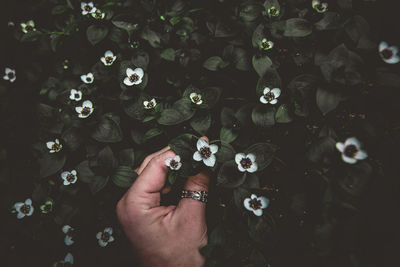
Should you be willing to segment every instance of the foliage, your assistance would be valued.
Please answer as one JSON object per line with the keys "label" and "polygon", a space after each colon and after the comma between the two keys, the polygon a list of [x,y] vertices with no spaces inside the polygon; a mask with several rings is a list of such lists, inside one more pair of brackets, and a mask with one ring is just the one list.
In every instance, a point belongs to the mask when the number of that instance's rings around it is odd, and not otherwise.
{"label": "foliage", "polygon": [[[16,82],[5,81],[0,83],[2,138],[0,157],[1,207],[5,212],[2,236],[7,248],[6,266],[49,266],[63,258],[70,250],[79,266],[127,266],[131,252],[115,217],[115,205],[137,176],[134,170],[146,156],[168,144],[183,160],[183,167],[167,177],[173,191],[162,199],[164,204],[176,203],[186,178],[206,167],[192,159],[198,137],[205,135],[219,148],[216,165],[210,169],[212,174],[207,212],[210,243],[201,251],[207,258],[207,266],[356,266],[380,266],[371,255],[365,255],[372,246],[358,244],[372,228],[367,224],[358,225],[369,215],[371,188],[386,176],[387,185],[399,183],[392,180],[390,174],[396,166],[387,151],[399,145],[398,100],[390,96],[400,88],[399,66],[382,62],[377,50],[383,35],[379,36],[379,26],[367,23],[368,12],[377,8],[377,2],[349,0],[330,1],[327,12],[320,13],[313,9],[310,0],[182,1],[136,0],[94,1],[99,17],[82,15],[80,3],[68,0],[41,0],[27,3],[21,12],[20,1],[10,2],[9,26],[2,25],[4,42],[2,66],[16,69]],[[368,152],[368,158],[353,165],[344,163],[334,145],[352,136],[359,138]],[[262,216],[258,217],[244,208],[242,202],[253,193],[271,200]],[[254,173],[239,171],[234,159],[237,153],[254,153],[259,169]],[[35,214],[19,221],[11,211],[15,203],[32,197]],[[105,249],[97,246],[96,233],[109,226],[113,227],[116,240]],[[265,87],[282,89],[277,104],[263,104],[259,101]],[[62,228],[66,223],[77,229],[76,242],[72,247],[64,247]],[[129,86],[124,82],[128,69],[142,68],[144,73],[140,84]],[[87,118],[79,118],[76,109],[85,100],[91,100],[94,109]],[[78,181],[64,186],[60,173],[77,170]],[[46,142],[60,139],[63,148],[58,153],[49,153]],[[31,19],[35,22],[36,31],[22,32],[20,23]],[[107,67],[100,59],[110,49],[117,59]],[[76,101],[69,97],[71,88],[82,91],[82,101]],[[80,76],[91,72],[95,76],[92,83],[84,83]],[[39,207],[50,200],[53,204],[51,212],[41,212]],[[198,105],[191,100],[191,93],[201,94],[202,103]],[[154,98],[157,103],[155,107],[146,110],[143,103]],[[263,38],[273,42],[273,48],[263,49]],[[280,11],[271,14],[272,6]]]}

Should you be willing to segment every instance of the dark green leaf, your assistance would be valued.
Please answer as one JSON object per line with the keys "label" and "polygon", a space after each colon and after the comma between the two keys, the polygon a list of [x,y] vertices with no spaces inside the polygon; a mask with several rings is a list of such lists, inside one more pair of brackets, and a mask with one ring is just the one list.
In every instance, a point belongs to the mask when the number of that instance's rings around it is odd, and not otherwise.
{"label": "dark green leaf", "polygon": [[326,89],[318,88],[316,94],[316,100],[318,108],[319,108],[324,115],[336,108],[342,99],[337,93],[331,91]]}
{"label": "dark green leaf", "polygon": [[234,188],[239,186],[244,183],[244,182],[246,178],[246,173],[239,172],[238,169],[236,162],[234,160],[230,160],[230,161],[225,162],[221,167],[218,173],[217,179],[217,183],[218,185],[223,187]]}
{"label": "dark green leaf", "polygon": [[220,69],[224,68],[229,65],[229,62],[225,62],[221,57],[217,56],[213,56],[209,58],[203,63],[203,67],[211,71],[216,71]]}
{"label": "dark green leaf", "polygon": [[220,131],[220,140],[227,143],[231,143],[232,142],[237,138],[238,134],[237,132],[232,129],[224,127],[222,127]]}
{"label": "dark green leaf", "polygon": [[275,117],[276,122],[281,123],[287,123],[292,121],[292,119],[289,113],[289,109],[287,104],[284,104],[280,105],[276,112]]}
{"label": "dark green leaf", "polygon": [[257,172],[261,171],[267,167],[272,161],[274,157],[275,153],[278,149],[279,148],[275,145],[268,143],[258,143],[251,146],[247,149],[246,150],[246,154],[253,153],[256,157],[256,161],[258,165],[258,169]]}
{"label": "dark green leaf", "polygon": [[128,149],[121,150],[119,153],[119,157],[118,157],[120,166],[121,165],[130,166],[134,166],[135,161],[134,151],[132,148],[128,148]]}
{"label": "dark green leaf", "polygon": [[62,134],[62,138],[64,142],[68,147],[71,151],[74,151],[80,147],[84,140],[83,139],[79,133],[79,132],[78,128],[72,127],[68,129]]}
{"label": "dark green leaf", "polygon": [[195,111],[191,106],[191,101],[188,99],[181,99],[174,103],[173,107],[172,108],[163,110],[163,111],[159,119],[157,120],[159,124],[164,125],[175,125],[183,122],[188,120],[193,117],[194,113],[195,115]]}
{"label": "dark green leaf", "polygon": [[130,166],[119,166],[113,175],[112,174],[112,179],[113,183],[119,187],[126,188],[130,187],[132,184],[136,179],[138,175]]}
{"label": "dark green leaf", "polygon": [[217,153],[216,152],[216,156],[217,162],[222,163],[226,162],[230,160],[234,159],[236,153],[234,149],[230,144],[225,142],[221,142],[221,144]]}
{"label": "dark green leaf", "polygon": [[168,48],[164,50],[163,50],[161,54],[160,55],[161,58],[168,61],[175,61],[175,57],[176,53],[174,49],[172,48]]}
{"label": "dark green leaf", "polygon": [[267,127],[271,126],[275,124],[275,109],[270,104],[262,105],[260,104],[255,106],[253,110],[251,115],[253,123],[258,126],[263,127]]}
{"label": "dark green leaf", "polygon": [[255,70],[260,77],[264,76],[267,72],[272,66],[273,64],[270,58],[266,55],[254,55],[252,59],[252,63]]}
{"label": "dark green leaf", "polygon": [[306,156],[308,160],[315,163],[322,162],[326,162],[327,158],[326,157],[333,153],[335,149],[335,146],[336,142],[331,137],[327,136],[325,137],[319,138],[319,139],[315,141],[310,145],[308,150]]}
{"label": "dark green leaf", "polygon": [[102,41],[107,35],[109,30],[106,26],[98,25],[90,25],[87,29],[86,33],[87,37],[87,38],[92,45],[95,45]]}
{"label": "dark green leaf", "polygon": [[47,177],[56,173],[57,172],[62,169],[66,161],[66,156],[63,154],[55,153],[49,154],[51,153],[46,153],[38,160],[40,167],[40,177]]}
{"label": "dark green leaf", "polygon": [[122,131],[119,125],[119,123],[114,116],[110,116],[106,114],[106,115],[103,116],[95,127],[91,135],[92,138],[100,142],[113,143],[118,142],[122,140]]}
{"label": "dark green leaf", "polygon": [[289,37],[304,37],[310,35],[312,32],[312,27],[310,23],[306,20],[301,18],[292,18],[287,20],[286,21],[285,29],[284,34],[284,36]]}
{"label": "dark green leaf", "polygon": [[206,135],[207,132],[211,125],[211,116],[208,112],[207,114],[194,117],[190,122],[190,124],[194,130],[200,134],[201,135]]}
{"label": "dark green leaf", "polygon": [[108,175],[107,177],[97,176],[93,176],[89,184],[89,188],[92,194],[95,194],[101,190],[107,185],[109,179]]}

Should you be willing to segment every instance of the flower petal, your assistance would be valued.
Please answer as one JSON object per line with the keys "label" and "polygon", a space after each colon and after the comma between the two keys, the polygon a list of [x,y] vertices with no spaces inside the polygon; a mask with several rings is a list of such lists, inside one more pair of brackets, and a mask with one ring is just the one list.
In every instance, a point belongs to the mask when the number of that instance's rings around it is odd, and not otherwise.
{"label": "flower petal", "polygon": [[260,100],[261,103],[266,104],[268,103],[268,100],[264,97],[266,96],[262,95],[259,100]]}
{"label": "flower petal", "polygon": [[19,209],[25,204],[21,202],[17,202],[19,203],[15,203],[14,206],[15,210],[19,211]]}
{"label": "flower petal", "polygon": [[257,197],[257,195],[253,194],[251,194],[251,199],[256,199]]}
{"label": "flower petal", "polygon": [[336,144],[336,148],[339,149],[337,150],[343,153],[345,146],[343,143],[339,142],[337,142]]}
{"label": "flower petal", "polygon": [[245,208],[250,211],[254,211],[253,210],[250,206],[250,203],[251,199],[249,198],[245,198],[243,203]]}
{"label": "flower petal", "polygon": [[196,102],[197,105],[201,105],[203,102],[204,101],[200,99],[200,100]]}
{"label": "flower petal", "polygon": [[28,205],[32,205],[32,200],[29,198],[25,200],[25,204]]}
{"label": "flower petal", "polygon": [[21,212],[20,211],[17,215],[18,220],[19,219],[23,219],[21,218],[25,217],[25,214]]}
{"label": "flower petal", "polygon": [[66,237],[65,235],[64,241],[65,245],[69,246],[73,244],[74,242],[72,239],[72,237],[67,235]]}
{"label": "flower petal", "polygon": [[209,146],[210,150],[212,153],[213,154],[217,153],[218,151],[218,146],[213,144],[214,145],[211,145]]}
{"label": "flower petal", "polygon": [[197,161],[201,161],[202,159],[202,157],[199,151],[196,151],[193,155],[193,159]]}
{"label": "flower petal", "polygon": [[240,161],[247,156],[243,153],[237,153],[235,156],[235,162],[239,165],[240,165]]}
{"label": "flower petal", "polygon": [[113,229],[110,227],[108,227],[104,229],[105,234],[106,233],[109,233],[111,235],[113,233]]}
{"label": "flower petal", "polygon": [[252,162],[253,164],[256,160],[256,156],[254,154],[250,153],[245,156],[250,159]]}
{"label": "flower petal", "polygon": [[75,107],[75,111],[78,113],[81,113],[83,109],[83,107]]}
{"label": "flower petal", "polygon": [[100,239],[99,238],[98,243],[101,247],[103,247],[107,246],[108,242],[104,242],[104,241]]}
{"label": "flower petal", "polygon": [[252,173],[256,171],[257,171],[258,167],[257,163],[253,162],[250,168],[247,169],[248,172]]}
{"label": "flower petal", "polygon": [[209,158],[205,159],[203,159],[203,161],[206,166],[213,167],[215,165],[216,159],[215,155],[212,154]]}
{"label": "flower petal", "polygon": [[55,143],[56,142],[50,141],[45,143],[47,144],[46,145],[48,149],[51,149],[52,147]]}
{"label": "flower petal", "polygon": [[64,180],[63,183],[65,185],[70,185],[70,182],[66,180]]}
{"label": "flower petal", "polygon": [[13,72],[10,68],[6,67],[5,70],[5,74],[10,74],[8,73]]}
{"label": "flower petal", "polygon": [[100,59],[101,61],[104,65],[108,65],[108,64],[105,59],[105,57],[101,57]]}
{"label": "flower petal", "polygon": [[61,177],[62,179],[66,179],[68,175],[69,174],[71,173],[67,171],[65,171],[61,173]]}
{"label": "flower petal", "polygon": [[203,147],[209,147],[209,144],[206,140],[202,139],[198,139],[196,146],[197,144],[197,150],[199,150]]}
{"label": "flower petal", "polygon": [[27,216],[31,216],[32,215],[34,211],[34,208],[31,204],[29,212],[25,215]]}
{"label": "flower petal", "polygon": [[144,75],[144,72],[142,68],[137,68],[132,72],[136,73],[139,77],[140,80]]}
{"label": "flower petal", "polygon": [[89,100],[87,100],[82,103],[82,107],[86,107],[91,108],[93,107],[93,103]]}
{"label": "flower petal", "polygon": [[180,162],[178,162],[176,167],[175,170],[179,170],[182,166],[182,163]]}
{"label": "flower petal", "polygon": [[85,75],[81,75],[80,77],[83,82],[86,83],[86,77],[88,76]]}
{"label": "flower petal", "polygon": [[247,170],[245,169],[244,169],[242,165],[240,163],[236,166],[238,166],[238,170],[241,172],[245,172]]}
{"label": "flower petal", "polygon": [[164,161],[166,166],[170,167],[170,164],[172,160],[173,159],[169,157],[164,160],[166,161]]}
{"label": "flower petal", "polygon": [[357,162],[357,160],[353,158],[348,157],[344,154],[342,154],[342,158],[344,162],[351,164],[353,164]]}
{"label": "flower petal", "polygon": [[69,225],[64,225],[62,228],[63,233],[66,234],[72,227]]}
{"label": "flower petal", "polygon": [[9,80],[9,79],[8,75],[4,75],[6,76],[3,76],[4,81],[5,80]]}
{"label": "flower petal", "polygon": [[114,55],[112,51],[108,50],[107,50],[104,55],[106,57],[110,56],[111,57],[115,56]]}
{"label": "flower petal", "polygon": [[113,242],[115,240],[113,236],[110,236],[108,242]]}
{"label": "flower petal", "polygon": [[134,83],[130,81],[130,80],[127,76],[124,80],[124,84],[128,86],[130,86],[134,85]]}
{"label": "flower petal", "polygon": [[126,74],[129,78],[133,73],[134,75],[134,71],[130,68],[127,68],[126,70]]}
{"label": "flower petal", "polygon": [[363,160],[367,158],[368,157],[367,152],[363,150],[360,150],[356,153],[355,158],[355,159],[359,160]]}
{"label": "flower petal", "polygon": [[74,262],[74,259],[72,254],[71,253],[67,253],[64,259],[64,262],[67,263],[71,264],[71,266]]}
{"label": "flower petal", "polygon": [[264,95],[270,92],[272,90],[268,87],[265,87],[263,91],[263,93]]}
{"label": "flower petal", "polygon": [[181,157],[178,155],[177,154],[174,158],[174,159],[176,162],[180,162],[181,161]]}
{"label": "flower petal", "polygon": [[347,138],[344,145],[346,146],[344,147],[351,145],[353,145],[357,147],[358,150],[360,147],[360,143],[358,139],[354,137],[350,137],[352,138]]}
{"label": "flower petal", "polygon": [[98,232],[96,235],[96,237],[97,239],[101,239],[102,235],[102,232]]}
{"label": "flower petal", "polygon": [[269,201],[270,203],[269,199],[263,196],[262,196],[257,199],[260,201],[261,201],[261,206],[262,204],[261,208],[264,209],[268,207],[269,205]]}
{"label": "flower petal", "polygon": [[281,94],[281,90],[279,88],[275,88],[270,91],[274,94],[275,98],[278,98]]}
{"label": "flower petal", "polygon": [[387,42],[382,41],[379,45],[379,50],[378,48],[379,52],[381,52],[387,48],[389,47]]}
{"label": "flower petal", "polygon": [[197,96],[197,93],[193,92],[189,95],[190,99],[194,100],[192,99]]}
{"label": "flower petal", "polygon": [[275,104],[279,101],[277,99],[274,99],[268,103],[272,104]]}
{"label": "flower petal", "polygon": [[263,212],[264,211],[260,208],[261,209],[253,210],[253,213],[257,216],[262,216]]}
{"label": "flower petal", "polygon": [[390,59],[386,59],[386,61],[384,58],[384,61],[389,64],[395,64],[399,62],[400,62],[400,57],[398,55],[394,55],[396,56],[392,56]]}
{"label": "flower petal", "polygon": [[87,4],[86,2],[81,2],[81,9],[84,9]]}

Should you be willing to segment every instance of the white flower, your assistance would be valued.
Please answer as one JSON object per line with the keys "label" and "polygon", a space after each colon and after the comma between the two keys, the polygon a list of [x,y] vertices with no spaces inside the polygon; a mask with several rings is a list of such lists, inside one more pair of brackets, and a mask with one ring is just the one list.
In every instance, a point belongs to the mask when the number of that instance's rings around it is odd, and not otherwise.
{"label": "white flower", "polygon": [[280,96],[281,92],[282,91],[278,88],[271,89],[267,87],[265,88],[264,89],[263,94],[260,98],[260,102],[264,104],[270,103],[271,104],[275,104],[279,101],[276,99]]}
{"label": "white flower", "polygon": [[104,55],[105,56],[100,58],[100,59],[102,63],[106,66],[111,66],[113,64],[117,57],[114,55],[112,51],[108,50],[107,50]]}
{"label": "white flower", "polygon": [[86,74],[80,76],[80,77],[83,82],[87,84],[90,84],[94,82],[94,75],[92,73],[88,73]]}
{"label": "white flower", "polygon": [[198,105],[202,104],[203,103],[201,94],[198,94],[194,92],[189,95],[189,96],[192,102]]}
{"label": "white flower", "polygon": [[137,68],[133,70],[131,68],[127,68],[126,70],[126,74],[127,76],[124,80],[124,84],[128,86],[137,85],[141,83],[142,83],[142,79],[144,75],[144,72],[142,68]]}
{"label": "white flower", "polygon": [[97,10],[94,6],[93,2],[85,3],[87,2],[81,2],[82,15],[86,15],[92,13],[93,13]]}
{"label": "white flower", "polygon": [[252,194],[250,198],[246,198],[244,201],[244,206],[247,210],[251,211],[257,216],[261,216],[263,213],[262,209],[264,209],[268,207],[269,203],[269,199],[265,197],[261,196],[262,197],[258,197],[254,194]]}
{"label": "white flower", "polygon": [[74,258],[72,254],[71,253],[67,253],[63,261],[60,262],[63,264],[70,263],[68,264],[73,265],[74,261]]}
{"label": "white flower", "polygon": [[256,159],[255,155],[250,153],[250,154],[239,153],[235,155],[235,161],[238,165],[238,167],[239,171],[243,172],[247,171],[251,173],[257,171],[258,167],[256,161],[255,163]]}
{"label": "white flower", "polygon": [[328,3],[324,2],[325,3],[321,3],[320,0],[313,0],[312,2],[312,6],[314,10],[315,10],[319,13],[323,13],[327,11],[328,9]]}
{"label": "white flower", "polygon": [[55,139],[55,141],[48,141],[46,144],[47,148],[48,148],[50,153],[53,153],[61,151],[62,147],[62,145],[59,140],[60,139]]}
{"label": "white flower", "polygon": [[182,165],[180,156],[178,155],[177,155],[173,158],[169,157],[165,159],[165,164],[172,170],[178,170],[180,169]]}
{"label": "white flower", "polygon": [[106,14],[100,10],[98,9],[97,8],[96,12],[92,13],[91,14],[92,17],[96,19],[104,19]]}
{"label": "white flower", "polygon": [[24,201],[26,202],[18,202],[14,204],[14,207],[17,212],[18,212],[17,217],[19,219],[21,219],[26,216],[30,216],[33,214],[34,208],[32,204],[32,200],[29,198]]}
{"label": "white flower", "polygon": [[397,46],[389,46],[387,42],[382,41],[379,45],[379,54],[383,61],[389,64],[395,64],[399,62],[400,62],[400,56],[398,55],[398,51],[399,51]]}
{"label": "white flower", "polygon": [[65,245],[69,246],[73,244],[74,243],[73,236],[74,228],[73,228],[69,225],[64,225],[62,228],[63,233],[66,234],[64,241]]}
{"label": "white flower", "polygon": [[35,24],[33,20],[29,20],[29,21],[25,23],[21,23],[20,25],[22,29],[23,32],[26,33],[33,31],[36,31],[35,26]]}
{"label": "white flower", "polygon": [[62,172],[61,174],[61,178],[64,180],[63,184],[66,185],[74,184],[77,180],[78,179],[76,170],[72,170],[71,172],[67,171]]}
{"label": "white flower", "polygon": [[149,101],[144,101],[143,104],[145,109],[153,109],[157,104],[156,100],[154,98]]}
{"label": "white flower", "polygon": [[98,244],[102,247],[108,246],[107,245],[108,243],[114,241],[114,237],[112,235],[113,231],[111,227],[108,227],[104,229],[103,232],[98,232],[96,236],[96,237],[98,240]]}
{"label": "white flower", "polygon": [[82,99],[82,92],[80,90],[72,89],[70,91],[70,97],[68,97],[72,100],[79,101]]}
{"label": "white flower", "polygon": [[214,154],[218,152],[218,146],[216,145],[209,145],[209,144],[206,140],[202,139],[198,139],[197,144],[197,151],[193,155],[193,159],[197,161],[203,161],[203,163],[207,166],[211,167],[215,166],[216,158]]}
{"label": "white flower", "polygon": [[5,67],[5,75],[3,77],[4,80],[9,80],[12,84],[16,79],[16,71],[7,67],[6,69]]}
{"label": "white flower", "polygon": [[347,163],[352,164],[356,163],[358,160],[362,160],[366,159],[368,155],[365,151],[360,149],[361,145],[357,138],[353,137],[349,138],[347,138],[344,144],[340,142],[336,142],[336,148],[342,153],[342,157],[343,161]]}
{"label": "white flower", "polygon": [[265,38],[263,38],[260,43],[260,49],[265,50],[265,51],[268,50],[272,49],[274,45],[275,44],[271,41],[269,41]]}
{"label": "white flower", "polygon": [[94,109],[93,106],[92,102],[89,100],[87,100],[82,103],[82,106],[75,107],[75,111],[79,114],[78,117],[81,118],[85,118],[89,117],[92,113]]}

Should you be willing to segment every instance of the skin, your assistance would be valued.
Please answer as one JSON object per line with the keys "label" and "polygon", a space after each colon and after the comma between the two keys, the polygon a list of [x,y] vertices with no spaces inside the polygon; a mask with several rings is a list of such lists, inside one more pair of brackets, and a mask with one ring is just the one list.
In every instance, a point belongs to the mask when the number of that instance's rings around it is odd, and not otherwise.
{"label": "skin", "polygon": [[[177,206],[160,206],[160,194],[169,192],[170,188],[164,187],[167,178],[168,168],[164,162],[166,158],[176,156],[169,146],[149,155],[136,170],[139,175],[137,179],[117,204],[117,215],[126,235],[131,242],[134,252],[144,267],[150,266],[154,267],[161,266],[165,267],[174,266],[204,266],[205,258],[201,255],[199,250],[207,244],[207,229],[205,213],[206,204],[199,201],[188,198],[181,199]],[[188,190],[208,190],[209,176],[204,173],[200,173],[195,176],[188,178],[184,188]],[[209,141],[206,137],[201,138]]]}

